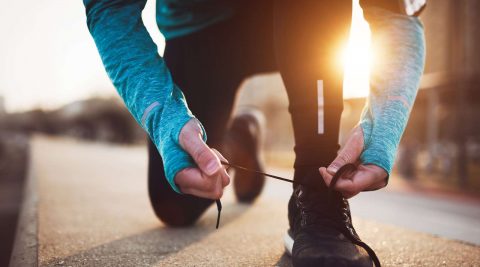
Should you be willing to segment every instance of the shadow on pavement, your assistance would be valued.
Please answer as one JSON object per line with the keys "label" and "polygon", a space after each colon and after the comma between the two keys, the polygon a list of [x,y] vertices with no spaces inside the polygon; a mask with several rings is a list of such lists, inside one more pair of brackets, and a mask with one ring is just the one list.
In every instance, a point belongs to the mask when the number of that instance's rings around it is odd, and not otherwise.
{"label": "shadow on pavement", "polygon": [[283,253],[282,257],[276,262],[274,266],[283,267],[292,267],[292,263],[291,258],[287,253]]}
{"label": "shadow on pavement", "polygon": [[[40,262],[40,266],[144,266],[158,266],[171,255],[179,252],[183,249],[203,239],[215,231],[215,222],[212,216],[204,216],[197,224],[191,227],[181,228],[174,228],[162,226],[155,228],[99,245],[90,249],[84,250],[69,256],[51,259],[45,262]],[[252,206],[232,203],[225,205],[219,228],[225,227],[232,222]],[[188,262],[189,258],[184,260]]]}

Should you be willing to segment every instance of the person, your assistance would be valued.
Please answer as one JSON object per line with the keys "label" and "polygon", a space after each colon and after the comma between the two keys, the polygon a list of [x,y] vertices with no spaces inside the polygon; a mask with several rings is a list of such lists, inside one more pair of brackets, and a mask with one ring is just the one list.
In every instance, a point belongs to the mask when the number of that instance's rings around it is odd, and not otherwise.
{"label": "person", "polygon": [[[347,40],[350,27],[352,10],[352,0],[320,1],[297,0],[229,1],[208,0],[200,1],[156,0],[156,22],[166,41],[164,57],[160,56],[140,17],[147,0],[84,0],[88,26],[109,76],[132,115],[149,135],[149,192],[152,206],[159,219],[170,227],[191,226],[211,204],[222,196],[223,190],[230,182],[230,177],[221,161],[227,160],[254,169],[263,169],[258,156],[262,122],[255,113],[246,112],[230,120],[237,89],[244,79],[255,74],[279,71],[286,88],[295,139],[294,188],[288,207],[289,229],[285,238],[286,247],[294,266],[371,266],[373,259],[366,254],[352,224],[347,199],[363,191],[379,189],[386,186],[397,148],[415,98],[424,64],[424,42],[421,22],[410,10],[406,15],[395,0],[360,0],[364,14],[371,27],[373,44],[381,51],[379,64],[372,73],[370,94],[359,124],[354,129],[340,152],[338,142],[340,116],[343,110],[342,71],[335,67],[338,48]],[[240,201],[251,202],[259,195],[264,176],[237,172],[234,177],[235,193]],[[335,194],[328,194],[328,187],[339,169],[350,162],[358,165],[356,171],[343,173],[334,188]]]}

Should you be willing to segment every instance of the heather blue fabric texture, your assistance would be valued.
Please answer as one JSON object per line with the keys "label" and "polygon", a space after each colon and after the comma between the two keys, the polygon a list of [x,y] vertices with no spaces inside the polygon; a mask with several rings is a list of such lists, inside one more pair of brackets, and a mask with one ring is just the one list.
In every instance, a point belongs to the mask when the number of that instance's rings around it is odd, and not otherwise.
{"label": "heather blue fabric texture", "polygon": [[195,166],[193,160],[179,145],[179,134],[183,126],[194,117],[188,108],[182,92],[174,83],[165,63],[158,53],[156,45],[152,40],[142,22],[141,13],[147,0],[129,1],[122,0],[116,1],[100,0],[94,1],[84,0],[86,11],[88,28],[93,37],[107,72],[115,87],[132,115],[148,134],[157,148],[163,159],[166,177],[172,187],[176,192],[180,192],[174,182],[175,174],[185,168]]}
{"label": "heather blue fabric texture", "polygon": [[[179,192],[174,180],[176,173],[184,168],[196,166],[190,156],[180,147],[178,138],[181,128],[194,116],[189,110],[181,90],[175,85],[165,64],[142,22],[141,13],[147,0],[84,0],[87,16],[88,27],[94,39],[107,72],[115,87],[133,116],[149,135],[163,159],[166,177],[173,189]],[[423,70],[425,49],[422,25],[418,18],[400,15],[378,8],[365,8],[364,14],[372,29],[373,43],[382,48],[381,64],[374,69],[371,76],[371,91],[359,123],[364,131],[365,148],[361,156],[362,163],[378,165],[390,173],[392,168],[397,148],[407,122],[418,88],[421,74]],[[196,2],[171,0],[157,0],[157,24],[167,39],[190,33],[230,16],[234,10],[233,1],[204,0],[209,4],[204,8],[200,7],[205,1]],[[182,15],[182,10],[189,11]]]}
{"label": "heather blue fabric texture", "polygon": [[424,66],[425,48],[423,25],[418,18],[398,14],[379,8],[364,8],[364,15],[370,26],[372,34],[372,44],[377,53],[378,62],[372,71],[370,79],[370,93],[367,100],[367,104],[362,113],[360,123],[364,133],[365,146],[361,158],[363,164],[374,164],[383,168],[389,175],[392,169],[397,149],[408,120],[411,109],[415,100]]}

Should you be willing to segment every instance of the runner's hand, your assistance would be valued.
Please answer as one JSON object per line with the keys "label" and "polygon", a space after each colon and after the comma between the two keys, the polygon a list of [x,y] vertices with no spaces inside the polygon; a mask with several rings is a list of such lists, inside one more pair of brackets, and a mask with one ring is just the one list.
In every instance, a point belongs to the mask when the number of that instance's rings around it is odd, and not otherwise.
{"label": "runner's hand", "polygon": [[[363,191],[377,190],[386,186],[387,172],[381,167],[371,164],[364,165],[360,163],[358,166],[356,171],[344,174],[336,183],[335,188],[338,191],[346,198],[350,198]],[[360,156],[364,149],[364,144],[363,131],[360,126],[356,126],[351,132],[344,146],[334,161],[326,168],[322,166],[319,170],[328,187],[331,181],[333,176],[339,168],[348,163],[359,163],[360,161]]]}
{"label": "runner's hand", "polygon": [[227,161],[218,151],[207,146],[202,138],[203,134],[202,129],[198,124],[196,120],[192,118],[182,129],[179,136],[179,141],[181,146],[194,160],[198,167],[184,169],[177,173],[175,177],[175,182],[179,187],[182,193],[189,194],[204,198],[215,199],[219,199],[223,194],[223,189],[230,183],[230,178],[225,169],[219,161]]}

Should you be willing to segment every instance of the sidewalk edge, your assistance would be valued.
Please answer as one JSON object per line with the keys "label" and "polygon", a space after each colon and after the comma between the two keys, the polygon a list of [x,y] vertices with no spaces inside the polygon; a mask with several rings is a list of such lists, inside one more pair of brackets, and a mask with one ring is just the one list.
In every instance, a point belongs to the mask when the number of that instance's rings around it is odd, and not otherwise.
{"label": "sidewalk edge", "polygon": [[[9,266],[11,267],[30,266],[38,266],[38,228],[37,205],[38,201],[37,186],[32,163],[32,158],[30,157],[28,164],[28,168],[29,168],[23,191],[22,203],[17,226],[14,243]],[[30,156],[33,154],[30,150]]]}

